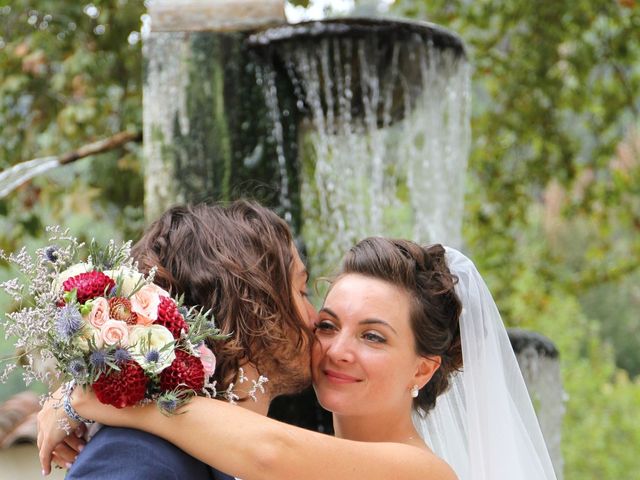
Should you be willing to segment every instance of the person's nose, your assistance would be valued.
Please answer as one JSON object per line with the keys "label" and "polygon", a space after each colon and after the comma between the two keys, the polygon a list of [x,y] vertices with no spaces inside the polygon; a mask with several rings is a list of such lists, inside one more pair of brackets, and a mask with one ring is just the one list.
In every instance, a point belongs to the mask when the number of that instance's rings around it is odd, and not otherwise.
{"label": "person's nose", "polygon": [[353,340],[346,331],[341,331],[334,335],[330,340],[326,346],[326,355],[332,362],[337,363],[352,362],[354,358]]}

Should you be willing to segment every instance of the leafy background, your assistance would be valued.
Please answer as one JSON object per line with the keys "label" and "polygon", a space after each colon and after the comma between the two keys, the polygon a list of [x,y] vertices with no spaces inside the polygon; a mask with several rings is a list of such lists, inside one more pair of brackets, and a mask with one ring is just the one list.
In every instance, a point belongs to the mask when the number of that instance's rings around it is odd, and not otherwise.
{"label": "leafy background", "polygon": [[[395,0],[387,13],[438,23],[458,33],[466,43],[473,66],[473,141],[468,174],[464,234],[466,247],[485,276],[508,325],[536,330],[551,338],[559,348],[566,399],[563,440],[566,479],[627,479],[640,469],[637,449],[640,444],[640,37],[640,4],[635,0],[509,0]],[[146,8],[140,0],[96,0],[89,4],[67,0],[0,0],[0,170],[35,157],[62,153],[125,129],[141,130],[141,20]],[[0,200],[0,248],[8,250],[41,242],[44,224],[65,224],[79,237],[136,238],[143,228],[141,147],[131,143],[122,149],[78,162],[37,178]],[[0,401],[23,388],[18,374],[0,388]],[[376,13],[376,1],[356,2],[355,13]],[[0,299],[2,312],[12,308],[4,295]],[[11,341],[7,340],[0,351],[11,354]],[[13,275],[2,265],[0,279]]]}

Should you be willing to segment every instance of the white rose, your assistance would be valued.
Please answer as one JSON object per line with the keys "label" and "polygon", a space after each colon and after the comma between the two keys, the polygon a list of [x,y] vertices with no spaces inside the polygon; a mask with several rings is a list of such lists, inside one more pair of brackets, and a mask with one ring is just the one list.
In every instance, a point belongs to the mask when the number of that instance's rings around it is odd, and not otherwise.
{"label": "white rose", "polygon": [[129,297],[137,286],[138,289],[145,283],[144,276],[135,270],[127,267],[121,267],[115,270],[104,271],[104,274],[110,277],[117,283],[121,282],[122,286],[121,296]]}
{"label": "white rose", "polygon": [[170,365],[176,358],[174,350],[174,339],[172,334],[166,327],[156,324],[148,326],[134,326],[131,330],[129,336],[129,344],[132,348],[131,353],[135,361],[146,371],[151,373],[158,374]]}

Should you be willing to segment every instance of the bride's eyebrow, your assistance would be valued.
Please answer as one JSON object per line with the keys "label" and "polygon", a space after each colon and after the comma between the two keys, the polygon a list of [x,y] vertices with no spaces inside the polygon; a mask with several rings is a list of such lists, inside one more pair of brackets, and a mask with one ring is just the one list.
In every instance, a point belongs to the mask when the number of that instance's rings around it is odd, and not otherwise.
{"label": "bride's eyebrow", "polygon": [[359,322],[360,325],[373,325],[373,324],[386,326],[388,328],[394,333],[398,335],[397,331],[387,322],[383,320],[375,318],[369,318]]}
{"label": "bride's eyebrow", "polygon": [[339,320],[339,318],[337,314],[330,309],[326,307],[322,307],[320,310],[320,313],[324,313],[323,312],[328,314],[336,320]]}

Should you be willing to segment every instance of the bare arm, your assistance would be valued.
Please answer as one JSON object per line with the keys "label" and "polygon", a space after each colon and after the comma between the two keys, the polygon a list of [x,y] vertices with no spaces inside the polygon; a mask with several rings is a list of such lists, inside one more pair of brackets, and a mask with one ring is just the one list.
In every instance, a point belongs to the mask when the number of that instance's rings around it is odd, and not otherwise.
{"label": "bare arm", "polygon": [[340,439],[288,425],[223,402],[200,397],[192,399],[182,414],[166,418],[155,406],[119,409],[101,404],[90,394],[74,392],[74,405],[80,414],[108,425],[130,427],[146,431],[168,440],[194,457],[225,472],[247,480],[327,479],[348,480],[362,478],[386,480],[390,478],[448,480],[455,480],[456,476],[448,465],[434,455],[415,447],[394,443],[379,443],[359,442]]}

